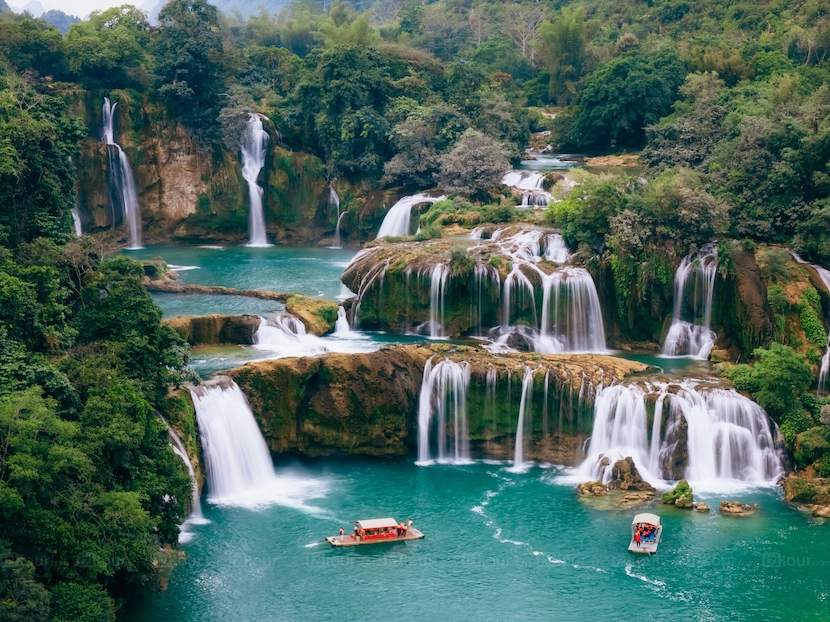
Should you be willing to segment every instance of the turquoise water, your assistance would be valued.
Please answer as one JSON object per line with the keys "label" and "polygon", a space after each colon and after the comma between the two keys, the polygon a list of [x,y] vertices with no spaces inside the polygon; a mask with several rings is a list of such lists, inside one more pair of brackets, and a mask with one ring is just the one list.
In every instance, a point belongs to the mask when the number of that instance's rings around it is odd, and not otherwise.
{"label": "turquoise water", "polygon": [[[211,524],[195,527],[196,537],[182,548],[187,558],[174,569],[167,589],[130,604],[121,617],[128,621],[329,620],[668,620],[827,620],[830,591],[830,527],[783,505],[777,491],[765,490],[729,496],[762,505],[759,517],[730,518],[656,505],[664,526],[663,541],[656,556],[635,556],[627,552],[633,511],[602,511],[577,498],[572,486],[558,483],[559,471],[535,467],[519,475],[498,464],[417,467],[410,461],[324,460],[304,465],[278,465],[284,491],[282,504],[256,511],[203,504]],[[355,519],[387,517],[411,518],[427,538],[407,543],[337,549],[320,543],[325,536],[350,527]],[[716,508],[719,498],[705,499]]]}
{"label": "turquoise water", "polygon": [[189,269],[177,270],[181,284],[192,284],[222,286],[240,289],[258,289],[299,294],[335,300],[340,293],[340,276],[355,254],[354,250],[339,250],[324,248],[300,248],[288,247],[250,248],[243,246],[211,247],[189,246],[149,246],[139,251],[128,251],[129,256],[138,259],[148,259],[159,255],[171,266],[179,266]]}
{"label": "turquoise water", "polygon": [[182,294],[154,292],[152,296],[157,305],[161,308],[164,317],[173,317],[191,315],[208,315],[216,313],[266,315],[284,310],[284,304],[271,300],[265,300],[240,296],[211,295],[201,294]]}

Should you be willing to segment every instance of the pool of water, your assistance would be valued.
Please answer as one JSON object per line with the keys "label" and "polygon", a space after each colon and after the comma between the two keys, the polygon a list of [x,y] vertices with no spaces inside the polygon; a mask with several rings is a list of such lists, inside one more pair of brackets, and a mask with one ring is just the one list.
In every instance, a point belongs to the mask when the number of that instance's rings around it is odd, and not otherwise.
{"label": "pool of water", "polygon": [[[141,250],[125,252],[137,259],[148,259],[161,255],[170,267],[176,269],[181,283],[220,286],[242,289],[258,289],[299,294],[335,300],[341,294],[340,277],[354,255],[356,251],[324,248],[304,248],[286,247],[250,248],[243,246],[149,246]],[[232,306],[238,304],[229,300],[220,301]],[[216,309],[214,313],[233,312]]]}
{"label": "pool of water", "polygon": [[[309,463],[277,465],[279,503],[257,511],[203,504],[210,524],[194,527],[195,538],[181,547],[187,557],[174,568],[166,591],[147,594],[128,604],[120,618],[134,622],[163,620],[173,622],[247,620],[608,620],[826,620],[830,596],[830,527],[783,505],[776,490],[748,490],[732,498],[761,504],[760,515],[750,518],[721,517],[716,510],[719,497],[704,498],[715,510],[708,515],[656,504],[664,526],[663,541],[656,556],[635,556],[627,552],[633,510],[603,511],[577,498],[572,485],[563,485],[558,469],[534,467],[522,474],[509,472],[506,465],[477,463],[461,466],[416,467],[411,461],[322,460]],[[421,541],[340,549],[321,543],[324,536],[350,529],[355,519],[387,517],[410,519],[427,536]]]}
{"label": "pool of water", "polygon": [[264,348],[246,345],[225,345],[197,346],[193,348],[190,367],[197,371],[203,379],[214,373],[234,368],[253,361],[270,360],[294,356],[318,356],[327,352],[364,353],[373,352],[388,345],[427,343],[428,338],[412,335],[403,335],[380,332],[362,332],[354,331],[345,335],[333,334],[322,337],[308,335],[296,340],[287,339],[271,348]]}
{"label": "pool of water", "polygon": [[165,318],[170,317],[200,315],[208,315],[218,313],[236,315],[240,314],[267,315],[284,310],[284,304],[275,301],[239,296],[196,294],[186,294],[154,292],[152,298],[161,309]]}

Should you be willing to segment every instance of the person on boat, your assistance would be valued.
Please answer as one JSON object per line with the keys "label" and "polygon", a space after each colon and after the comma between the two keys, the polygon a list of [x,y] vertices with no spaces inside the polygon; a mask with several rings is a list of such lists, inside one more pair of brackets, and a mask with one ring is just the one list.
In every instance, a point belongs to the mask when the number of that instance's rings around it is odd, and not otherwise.
{"label": "person on boat", "polygon": [[641,539],[642,541],[641,535],[639,529],[635,534],[635,535],[634,539],[637,547],[639,548],[641,545]]}
{"label": "person on boat", "polygon": [[345,534],[345,532],[343,528],[340,528],[339,533],[340,536],[344,536]]}
{"label": "person on boat", "polygon": [[410,529],[412,527],[413,521],[411,518],[409,520],[408,518],[407,529]]}

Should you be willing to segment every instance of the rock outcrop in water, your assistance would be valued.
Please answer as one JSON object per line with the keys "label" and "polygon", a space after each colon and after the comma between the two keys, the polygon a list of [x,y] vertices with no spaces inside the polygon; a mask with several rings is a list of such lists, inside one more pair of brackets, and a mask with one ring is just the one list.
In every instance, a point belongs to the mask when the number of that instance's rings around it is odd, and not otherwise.
{"label": "rock outcrop in water", "polygon": [[254,336],[260,325],[261,317],[254,315],[235,315],[213,314],[205,316],[182,316],[169,319],[164,322],[176,331],[192,346],[205,345],[232,344],[249,345],[254,343]]}
{"label": "rock outcrop in water", "polygon": [[663,504],[670,505],[674,505],[680,508],[692,508],[694,502],[693,495],[693,491],[691,487],[685,479],[678,482],[673,490],[665,492],[662,496],[661,500]]}
{"label": "rock outcrop in water", "polygon": [[[439,346],[400,346],[385,348],[371,354],[328,354],[315,358],[290,358],[252,363],[228,372],[247,396],[270,448],[277,452],[316,456],[336,454],[407,455],[416,447],[418,436],[418,406],[426,361],[449,360],[469,365],[470,383],[467,393],[469,443],[472,456],[513,458],[524,368],[532,365],[532,393],[526,415],[527,459],[541,459],[563,464],[575,464],[581,459],[580,446],[591,432],[593,387],[620,381],[628,374],[648,369],[644,364],[611,357],[588,355],[509,355],[495,356],[479,348]],[[454,433],[448,425],[447,435]]]}

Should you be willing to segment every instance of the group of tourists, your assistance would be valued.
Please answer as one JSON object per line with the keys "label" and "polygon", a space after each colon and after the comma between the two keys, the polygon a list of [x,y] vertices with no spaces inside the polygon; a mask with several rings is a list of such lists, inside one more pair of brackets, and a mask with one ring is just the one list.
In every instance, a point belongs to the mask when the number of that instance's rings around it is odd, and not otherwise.
{"label": "group of tourists", "polygon": [[638,524],[635,532],[634,539],[637,547],[640,547],[643,541],[653,541],[656,537],[657,528],[653,525],[647,524]]}
{"label": "group of tourists", "polygon": [[[384,536],[387,537],[405,537],[414,522],[410,518],[406,523],[402,522],[393,527],[389,527],[382,530],[369,530],[368,535],[374,537]],[[367,531],[361,527],[359,521],[355,521],[353,537],[358,540],[367,538]],[[339,532],[340,536],[345,536],[345,531],[341,528]]]}

